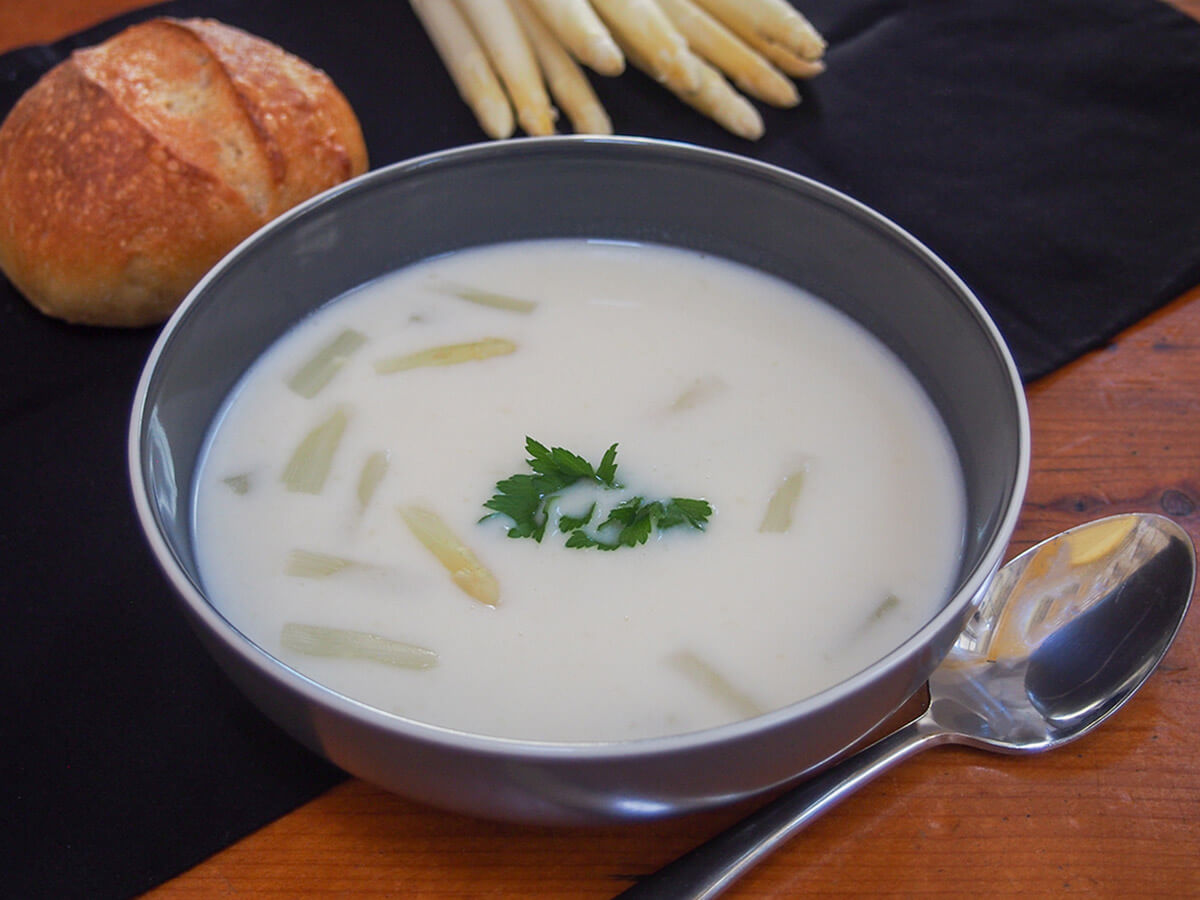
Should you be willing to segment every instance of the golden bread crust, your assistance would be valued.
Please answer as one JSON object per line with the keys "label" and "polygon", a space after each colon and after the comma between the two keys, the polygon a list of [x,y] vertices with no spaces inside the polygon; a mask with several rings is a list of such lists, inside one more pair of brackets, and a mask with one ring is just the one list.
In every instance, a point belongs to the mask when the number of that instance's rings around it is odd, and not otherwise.
{"label": "golden bread crust", "polygon": [[272,52],[264,52],[259,39],[210,19],[194,19],[187,25],[202,38],[224,67],[243,102],[246,113],[273,150],[276,162],[281,168],[277,190],[282,212],[304,199],[367,170],[368,162],[360,125],[350,105],[328,76],[295,56],[270,45]]}
{"label": "golden bread crust", "polygon": [[229,249],[273,217],[319,191],[366,170],[366,153],[354,113],[328,77],[268,42],[212,21],[157,20],[131,27],[103,44],[79,52],[50,71],[20,99],[0,128],[0,268],[40,311],[74,322],[126,326],[148,325],[166,318],[196,281]]}

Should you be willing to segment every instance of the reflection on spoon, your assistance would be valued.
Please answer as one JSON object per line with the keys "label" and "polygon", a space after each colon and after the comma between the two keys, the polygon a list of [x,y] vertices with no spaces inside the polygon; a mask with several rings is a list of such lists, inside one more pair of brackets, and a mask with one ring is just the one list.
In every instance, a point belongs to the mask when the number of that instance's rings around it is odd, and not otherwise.
{"label": "reflection on spoon", "polygon": [[1092,731],[1139,688],[1170,647],[1188,608],[1195,581],[1196,555],[1187,533],[1169,519],[1147,513],[1111,517],[1072,529],[1033,547],[1002,568],[946,659],[929,678],[930,707],[917,719],[840,764],[774,800],[739,823],[627,890],[621,897],[714,898],[786,839],[878,774],[929,746],[954,743],[1016,755],[1052,749]]}

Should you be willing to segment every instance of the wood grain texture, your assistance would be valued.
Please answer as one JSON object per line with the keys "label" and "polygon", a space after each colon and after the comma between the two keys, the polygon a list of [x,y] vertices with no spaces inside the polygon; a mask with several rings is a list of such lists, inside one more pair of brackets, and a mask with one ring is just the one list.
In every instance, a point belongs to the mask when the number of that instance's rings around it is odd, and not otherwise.
{"label": "wood grain texture", "polygon": [[[1039,757],[1006,758],[958,748],[935,749],[880,778],[810,828],[729,892],[734,898],[874,896],[975,896],[1200,897],[1200,765],[1194,736],[1200,727],[1200,616],[1194,610],[1166,661],[1136,699],[1095,733],[1062,750]],[[351,780],[154,891],[155,898],[359,896],[607,898],[739,817],[738,809],[648,825],[592,830],[553,830],[486,823],[427,809]],[[1198,288],[1097,351],[1028,388],[1033,430],[1033,468],[1013,553],[1056,531],[1105,514],[1133,510],[1164,511],[1200,540],[1200,295]],[[0,50],[57,37],[139,4],[138,0],[1,0]],[[1200,18],[1200,0],[1176,0],[1176,5]]]}
{"label": "wood grain texture", "polygon": [[0,4],[0,52],[30,44],[50,42],[131,10],[152,5],[159,0],[3,0]]}

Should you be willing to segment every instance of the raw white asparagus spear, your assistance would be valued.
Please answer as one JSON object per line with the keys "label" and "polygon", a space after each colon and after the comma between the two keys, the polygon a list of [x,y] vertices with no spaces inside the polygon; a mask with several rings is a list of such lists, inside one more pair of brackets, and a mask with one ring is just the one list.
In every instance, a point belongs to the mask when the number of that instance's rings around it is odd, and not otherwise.
{"label": "raw white asparagus spear", "polygon": [[805,59],[818,60],[823,55],[826,45],[824,39],[808,20],[785,0],[698,0],[711,14],[739,33],[747,32],[756,34],[769,41],[780,46]]}
{"label": "raw white asparagus spear", "polygon": [[811,79],[823,73],[826,67],[822,59],[810,60],[802,57],[782,46],[765,39],[759,35],[751,33],[737,33],[746,44],[759,53],[781,71],[794,78]]}
{"label": "raw white asparagus spear", "polygon": [[687,41],[692,50],[724,73],[744,92],[772,105],[785,108],[795,106],[800,100],[796,86],[767,60],[752,49],[721,23],[690,0],[658,0],[660,5]]}
{"label": "raw white asparagus spear", "polygon": [[485,53],[456,5],[450,0],[409,0],[412,6],[456,86],[461,97],[472,110],[480,126],[489,137],[498,139],[510,137],[516,127],[511,105]]}
{"label": "raw white asparagus spear", "polygon": [[557,38],[532,10],[527,0],[513,0],[513,8],[528,37],[553,98],[566,114],[576,133],[611,134],[613,125],[583,71]]}
{"label": "raw white asparagus spear", "polygon": [[546,26],[554,33],[565,48],[581,63],[606,76],[618,76],[624,71],[624,57],[611,35],[587,0],[528,0],[528,4]]}
{"label": "raw white asparagus spear", "polygon": [[702,88],[702,79],[698,58],[688,50],[687,42],[653,0],[591,0],[594,6],[627,56],[632,60],[634,51],[640,61],[639,68],[677,94],[694,92]]}
{"label": "raw white asparagus spear", "polygon": [[505,87],[515,109],[518,122],[527,134],[543,136],[554,134],[556,113],[551,103],[533,52],[507,0],[457,0],[463,13],[473,29]]}
{"label": "raw white asparagus spear", "polygon": [[[668,86],[679,99],[715,121],[730,132],[749,140],[755,140],[763,135],[764,125],[760,114],[748,100],[736,92],[728,82],[713,68],[693,55],[700,78],[699,88],[692,91],[680,91]],[[652,74],[636,48],[622,44],[628,58],[637,67]]]}

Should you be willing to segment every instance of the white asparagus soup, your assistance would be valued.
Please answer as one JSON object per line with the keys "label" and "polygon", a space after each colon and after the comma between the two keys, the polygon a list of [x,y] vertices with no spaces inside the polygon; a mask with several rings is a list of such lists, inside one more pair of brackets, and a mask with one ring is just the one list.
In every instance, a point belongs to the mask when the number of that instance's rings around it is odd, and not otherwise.
{"label": "white asparagus soup", "polygon": [[474,733],[544,741],[611,741],[676,734],[735,721],[803,699],[864,669],[913,634],[945,604],[960,562],[965,502],[957,458],[937,411],[909,372],[881,343],[844,315],[793,285],[729,261],[671,247],[555,239],[464,250],[402,269],[324,305],[271,347],[241,380],[214,423],[198,471],[193,529],[205,592],[225,617],[259,646],[313,680],[373,707],[426,723]]}

